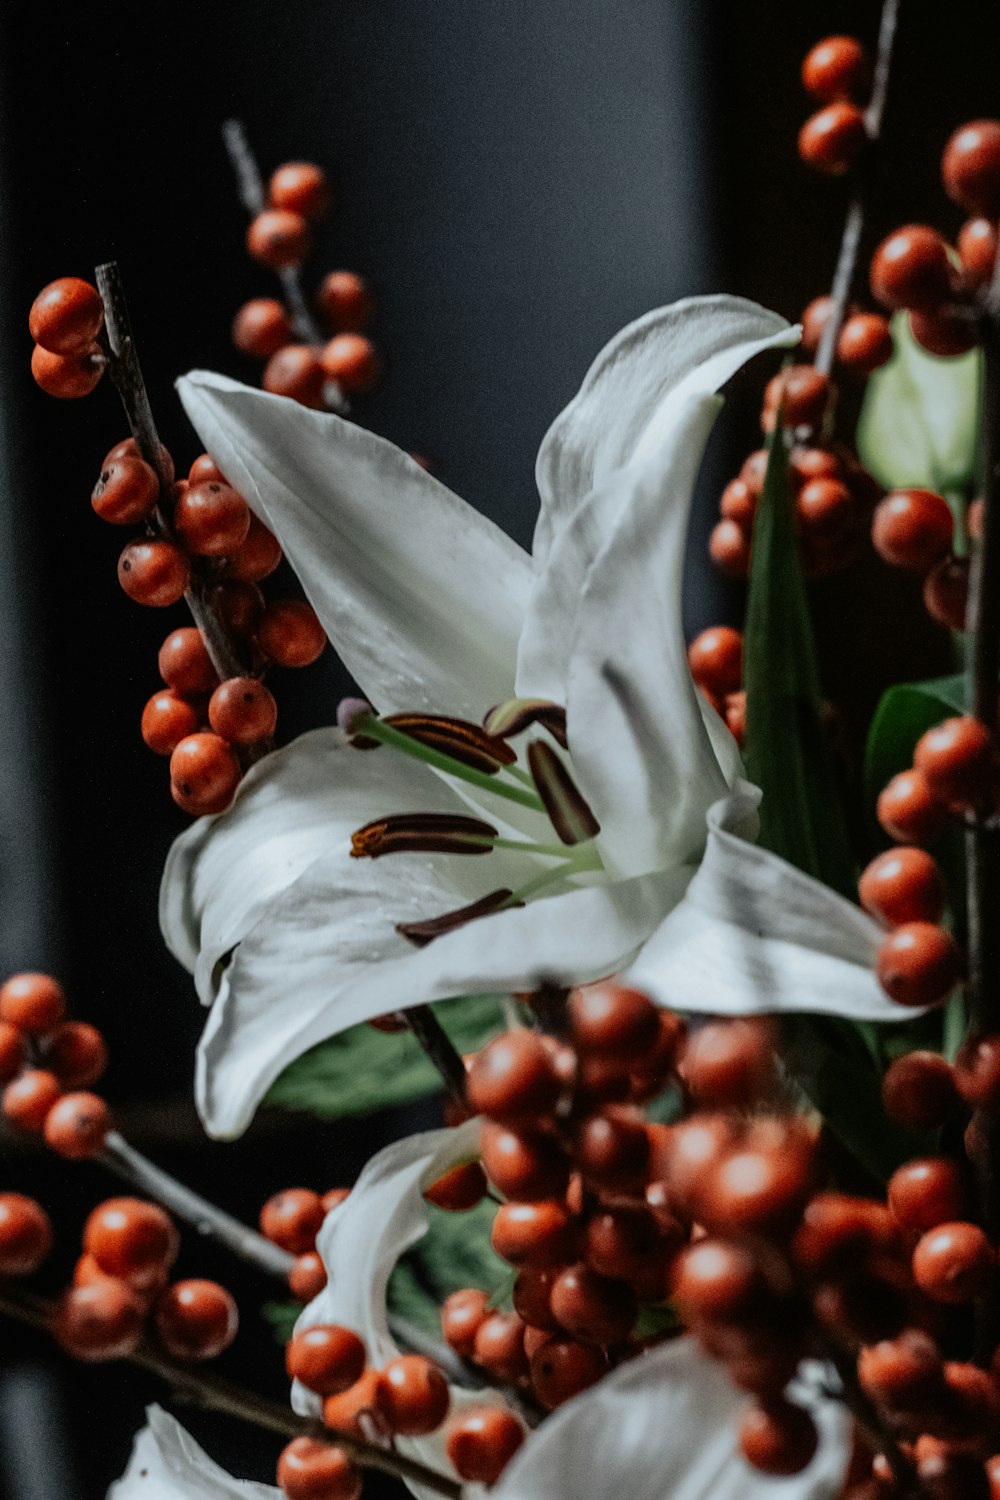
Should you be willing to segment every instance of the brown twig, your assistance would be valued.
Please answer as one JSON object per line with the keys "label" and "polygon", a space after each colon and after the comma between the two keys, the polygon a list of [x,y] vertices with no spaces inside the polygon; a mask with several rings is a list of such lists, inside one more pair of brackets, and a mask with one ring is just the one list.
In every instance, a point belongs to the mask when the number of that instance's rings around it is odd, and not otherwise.
{"label": "brown twig", "polygon": [[402,1012],[411,1032],[438,1073],[446,1090],[454,1102],[462,1107],[466,1106],[465,1082],[466,1074],[463,1059],[449,1038],[430,1005],[419,1005]]}
{"label": "brown twig", "polygon": [[[127,1362],[162,1377],[181,1399],[268,1430],[288,1439],[306,1435],[342,1448],[360,1466],[378,1470],[422,1486],[452,1500],[460,1500],[462,1485],[430,1467],[348,1432],[326,1427],[318,1422],[297,1416],[290,1410],[218,1376],[177,1362],[145,1345],[129,1356]],[[0,1313],[37,1329],[51,1332],[55,1306],[6,1283],[0,1286]]]}

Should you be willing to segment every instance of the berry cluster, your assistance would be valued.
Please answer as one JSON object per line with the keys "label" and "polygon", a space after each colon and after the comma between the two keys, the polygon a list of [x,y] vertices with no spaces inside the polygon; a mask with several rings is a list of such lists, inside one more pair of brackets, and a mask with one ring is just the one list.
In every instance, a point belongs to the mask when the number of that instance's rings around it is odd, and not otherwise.
{"label": "berry cluster", "polygon": [[807,92],[823,106],[803,124],[798,139],[798,152],[802,161],[815,170],[828,175],[841,176],[847,174],[860,160],[868,141],[864,111],[857,101],[867,93],[871,82],[871,68],[867,54],[861,43],[854,37],[838,35],[825,38],[809,51],[802,64],[802,83]]}
{"label": "berry cluster", "polygon": [[326,1285],[326,1273],[315,1247],[316,1237],[327,1213],[347,1198],[349,1190],[345,1188],[332,1189],[321,1195],[310,1189],[294,1187],[282,1190],[267,1200],[260,1212],[259,1227],[264,1237],[296,1258],[288,1278],[293,1297],[304,1303],[311,1301]]}
{"label": "berry cluster", "polygon": [[[890,565],[923,576],[923,600],[928,612],[937,623],[958,632],[965,629],[969,581],[969,558],[953,554],[954,520],[950,506],[943,496],[927,489],[900,489],[891,491],[876,507],[872,520],[872,539],[875,550]],[[970,535],[976,534],[980,512],[974,503],[967,512],[967,524]]]}
{"label": "berry cluster", "polygon": [[106,350],[101,341],[104,328],[104,307],[96,288],[81,278],[63,277],[47,285],[35,299],[29,317],[29,330],[35,342],[30,368],[36,383],[48,394],[60,399],[76,399],[89,394],[99,383],[108,362]]}
{"label": "berry cluster", "polygon": [[12,975],[0,988],[0,1112],[7,1121],[25,1131],[42,1134],[49,1147],[69,1159],[84,1159],[100,1153],[112,1122],[105,1100],[88,1090],[103,1074],[108,1057],[101,1033],[86,1022],[65,1020],[66,1000],[61,986],[48,974],[26,972]]}
{"label": "berry cluster", "polygon": [[746,717],[746,693],[741,689],[743,644],[741,632],[727,626],[716,626],[701,632],[688,647],[688,663],[695,684],[724,721],[740,747],[744,744]]}
{"label": "berry cluster", "polygon": [[[247,356],[266,361],[262,382],[265,389],[315,408],[342,406],[342,397],[368,394],[380,383],[383,365],[377,349],[365,335],[374,311],[371,291],[365,281],[353,271],[339,270],[327,273],[315,294],[315,308],[324,329],[333,336],[319,344],[311,337],[312,329],[297,326],[295,315],[283,301],[266,297],[254,298],[238,309],[231,334],[236,349]],[[298,272],[310,251],[310,225],[326,214],[330,199],[329,185],[321,168],[308,162],[286,163],[274,172],[268,185],[268,206],[253,218],[247,232],[247,249],[253,260],[276,271]]]}

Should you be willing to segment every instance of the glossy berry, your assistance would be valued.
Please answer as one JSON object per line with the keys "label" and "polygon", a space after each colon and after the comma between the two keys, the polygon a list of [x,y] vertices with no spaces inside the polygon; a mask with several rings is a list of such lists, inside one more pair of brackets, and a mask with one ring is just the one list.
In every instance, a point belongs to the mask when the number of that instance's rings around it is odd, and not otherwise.
{"label": "glossy berry", "polygon": [[402,1355],[389,1363],[382,1372],[382,1379],[377,1394],[378,1409],[394,1434],[401,1436],[420,1436],[436,1430],[445,1419],[450,1401],[449,1389],[443,1374],[431,1361],[420,1355]]}
{"label": "glossy berry", "polygon": [[303,1188],[288,1188],[274,1195],[262,1207],[259,1218],[260,1228],[265,1237],[294,1255],[305,1253],[313,1248],[316,1236],[325,1218],[325,1210],[320,1196],[311,1190]]}
{"label": "glossy berry", "polygon": [[530,1359],[530,1370],[532,1387],[536,1396],[543,1406],[550,1409],[557,1407],[597,1382],[607,1370],[607,1359],[599,1348],[573,1339],[556,1337],[547,1340]]}
{"label": "glossy berry", "polygon": [[193,461],[188,472],[187,480],[190,485],[195,485],[202,482],[209,481],[227,482],[223,474],[209,453],[203,453]]}
{"label": "glossy berry", "polygon": [[914,766],[925,776],[933,794],[941,800],[963,806],[973,806],[989,803],[996,790],[999,764],[995,736],[980,721],[968,715],[949,718],[926,732],[917,743],[914,754]]}
{"label": "glossy berry", "polygon": [[873,544],[881,557],[890,564],[917,572],[925,572],[951,549],[954,526],[951,510],[942,496],[926,489],[905,489],[892,492],[881,501],[874,512],[872,527]]}
{"label": "glossy berry", "polygon": [[933,312],[951,296],[952,274],[946,245],[942,237],[936,230],[924,225],[908,225],[897,230],[883,241],[876,251],[871,264],[871,291],[877,301],[890,308]]}
{"label": "glossy berry", "polygon": [[134,1351],[142,1335],[143,1313],[142,1305],[124,1282],[110,1277],[89,1285],[74,1287],[65,1293],[58,1306],[52,1327],[53,1334],[65,1350],[78,1360],[94,1362],[125,1358]]}
{"label": "glossy berry", "polygon": [[546,1114],[556,1104],[562,1085],[554,1067],[549,1049],[538,1034],[524,1029],[497,1037],[477,1054],[468,1072],[467,1091],[470,1106],[477,1112],[499,1121],[510,1122]]}
{"label": "glossy berry", "polygon": [[640,1062],[657,1040],[659,1033],[659,1015],[656,1007],[645,994],[631,987],[611,981],[575,990],[569,999],[568,1016],[573,1044],[582,1055],[606,1054],[620,1063]]}
{"label": "glossy berry", "polygon": [[304,1303],[312,1301],[325,1287],[328,1280],[324,1264],[316,1251],[309,1251],[296,1257],[292,1269],[289,1274],[289,1286],[294,1299]]}
{"label": "glossy berry", "polygon": [[466,1212],[483,1200],[488,1186],[484,1172],[478,1161],[459,1163],[444,1173],[424,1189],[424,1196],[427,1201],[446,1212]]}
{"label": "glossy berry", "polygon": [[448,1295],[441,1308],[441,1329],[444,1340],[456,1353],[465,1358],[472,1358],[476,1333],[489,1314],[490,1295],[485,1291],[474,1288],[465,1288]]}
{"label": "glossy berry", "polygon": [[362,1475],[341,1448],[315,1438],[302,1436],[292,1440],[281,1453],[277,1467],[278,1485],[288,1500],[360,1500],[363,1487]]}
{"label": "glossy berry", "polygon": [[84,280],[74,277],[62,277],[48,284],[35,298],[29,314],[29,331],[35,342],[48,352],[58,355],[78,355],[89,350],[104,325],[103,303],[96,287]]}
{"label": "glossy berry", "polygon": [[274,208],[288,210],[309,220],[321,218],[328,210],[330,198],[329,184],[321,168],[313,163],[301,162],[290,162],[282,165],[272,175],[269,185],[269,201]]}
{"label": "glossy berry", "polygon": [[181,696],[193,697],[212,692],[218,683],[218,677],[199,629],[189,626],[172,631],[165,639],[158,653],[158,668],[165,683]]}
{"label": "glossy berry", "polygon": [[798,153],[804,163],[814,169],[825,174],[838,176],[846,174],[859,160],[867,143],[864,113],[856,104],[841,100],[830,104],[810,117],[801,128],[798,137]]}
{"label": "glossy berry", "polygon": [[705,1227],[738,1234],[775,1232],[793,1221],[803,1207],[812,1181],[812,1148],[806,1138],[781,1130],[774,1140],[749,1140],[723,1157],[709,1173],[702,1199]]}
{"label": "glossy berry", "polygon": [[148,1201],[126,1197],[107,1199],[91,1212],[84,1226],[82,1247],[108,1276],[131,1279],[147,1277],[170,1266],[176,1257],[179,1245],[178,1232],[163,1208]]}
{"label": "glossy berry", "polygon": [[965,1040],[956,1058],[954,1069],[954,1082],[961,1097],[969,1104],[994,1114],[1000,1111],[1000,1037],[992,1035],[972,1035]]}
{"label": "glossy berry", "polygon": [[756,512],[758,497],[743,479],[738,478],[731,481],[724,490],[720,499],[720,514],[723,518],[732,520],[743,530],[749,530],[752,526]]}
{"label": "glossy berry", "polygon": [[37,1132],[42,1131],[49,1111],[59,1098],[62,1092],[58,1080],[53,1073],[42,1069],[29,1069],[24,1071],[4,1089],[0,1104],[0,1111],[8,1121],[22,1129]]}
{"label": "glossy berry", "polygon": [[688,1247],[679,1255],[672,1272],[672,1296],[686,1321],[730,1322],[745,1315],[760,1290],[761,1276],[753,1257],[738,1245],[722,1240],[705,1238]]}
{"label": "glossy berry", "polygon": [[191,1279],[175,1283],[159,1295],[154,1310],[154,1324],[159,1341],[170,1355],[181,1360],[202,1361],[215,1358],[230,1346],[237,1333],[239,1322],[237,1305],[228,1291],[216,1282],[202,1279]]}
{"label": "glossy berry", "polygon": [[373,344],[363,334],[343,332],[336,335],[323,348],[320,356],[326,377],[335,382],[347,393],[353,395],[370,393],[380,382],[383,372],[381,357]]}
{"label": "glossy berry", "polygon": [[36,384],[47,394],[58,399],[79,399],[91,393],[100,381],[104,372],[104,364],[98,357],[96,350],[70,355],[51,354],[40,346],[36,346],[31,357],[31,371]]}
{"label": "glossy berry", "polygon": [[934,922],[939,920],[944,906],[945,894],[944,882],[937,864],[925,851],[914,847],[904,847],[887,851],[871,862],[860,877],[859,894],[862,906],[875,918],[890,927],[913,921]]}
{"label": "glossy berry", "polygon": [[488,1313],[477,1329],[473,1343],[473,1360],[492,1375],[494,1379],[510,1383],[515,1382],[528,1372],[528,1359],[524,1346],[525,1325],[517,1313],[497,1310]]}
{"label": "glossy berry", "polygon": [[984,215],[995,219],[1000,211],[1000,121],[987,119],[967,123],[953,133],[944,150],[941,167],[943,184],[949,197],[968,213]]}
{"label": "glossy berry", "polygon": [[545,1134],[514,1130],[487,1119],[482,1126],[480,1145],[483,1167],[491,1182],[506,1197],[522,1201],[559,1196],[566,1189],[569,1172],[568,1159],[555,1140]]}
{"label": "glossy berry", "polygon": [[256,583],[271,575],[282,561],[282,551],[276,537],[257,517],[251,514],[248,532],[243,542],[229,555],[226,565],[226,577],[236,580]]}
{"label": "glossy berry", "polygon": [[310,408],[321,409],[324,405],[323,393],[327,378],[322,364],[311,346],[302,344],[288,344],[276,352],[269,360],[263,373],[262,384],[265,391],[292,399]]}
{"label": "glossy berry", "polygon": [[365,1350],[363,1342],[354,1331],[337,1325],[315,1325],[295,1335],[286,1348],[286,1368],[290,1378],[298,1380],[309,1389],[323,1396],[335,1395],[347,1390],[360,1379],[365,1367]]}
{"label": "glossy berry", "polygon": [[963,1174],[955,1161],[947,1156],[913,1159],[897,1169],[889,1180],[887,1191],[888,1204],[897,1220],[904,1229],[921,1234],[942,1224],[959,1220],[967,1208],[967,1187]]}
{"label": "glossy berry", "polygon": [[44,1210],[34,1199],[15,1192],[2,1192],[0,1196],[0,1275],[11,1276],[31,1275],[40,1267],[51,1249],[54,1237],[50,1220]]}
{"label": "glossy berry", "polygon": [[230,743],[242,746],[258,743],[271,737],[276,727],[277,706],[273,696],[263,683],[253,677],[237,677],[223,682],[213,692],[208,708],[209,722],[214,732]]}
{"label": "glossy berry", "polygon": [[77,1021],[63,1021],[46,1037],[43,1060],[65,1088],[89,1087],[100,1078],[107,1064],[107,1048],[100,1031],[89,1023]]}
{"label": "glossy berry", "polygon": [[687,1088],[696,1102],[703,1107],[748,1108],[765,1094],[775,1075],[774,1032],[767,1021],[754,1018],[710,1022],[694,1031],[686,1043],[681,1062],[681,1073]]}
{"label": "glossy berry", "polygon": [[924,604],[932,619],[945,628],[958,631],[965,631],[968,602],[970,571],[968,558],[949,556],[941,560],[928,574],[924,582],[923,597]]}
{"label": "glossy berry", "polygon": [[895,775],[880,794],[877,803],[877,817],[886,834],[902,843],[923,845],[933,843],[943,832],[948,822],[948,812],[942,801],[934,794],[925,775],[920,770],[909,770]]}
{"label": "glossy berry", "polygon": [[644,1122],[625,1109],[610,1104],[603,1111],[581,1121],[575,1129],[573,1140],[574,1159],[585,1179],[591,1184],[610,1189],[638,1189],[645,1180],[649,1164],[649,1139]]}
{"label": "glossy berry", "polygon": [[894,1060],[883,1077],[882,1096],[887,1116],[914,1131],[938,1128],[956,1113],[959,1100],[955,1074],[947,1060],[939,1054],[927,1051],[915,1051]]}
{"label": "glossy berry", "polygon": [[45,973],[26,971],[10,976],[0,988],[0,1019],[32,1034],[41,1035],[49,1031],[62,1020],[66,1007],[65,993],[57,980]]}
{"label": "glossy berry", "polygon": [[966,353],[976,346],[979,337],[977,324],[973,316],[962,311],[944,310],[932,313],[912,311],[908,314],[910,329],[914,339],[924,350],[938,357],[954,357]]}
{"label": "glossy berry", "polygon": [[170,756],[170,786],[173,799],[183,810],[196,816],[215,815],[225,810],[232,800],[241,777],[240,764],[228,743],[214,733],[195,733],[181,740]]}
{"label": "glossy berry", "polygon": [[723,573],[732,578],[746,578],[749,572],[751,544],[748,532],[733,519],[725,518],[717,523],[710,534],[709,551],[712,560]]}
{"label": "glossy berry", "polygon": [[892,357],[893,345],[891,327],[887,319],[872,313],[859,313],[850,317],[844,322],[838,338],[836,351],[839,362],[846,367],[866,375],[883,366]]}
{"label": "glossy berry", "polygon": [[158,539],[130,542],[124,549],[118,562],[118,579],[124,591],[138,604],[155,607],[166,607],[178,602],[183,596],[190,582],[190,566],[184,555],[173,543]]}
{"label": "glossy berry", "polygon": [[813,299],[803,311],[801,319],[802,328],[801,349],[812,356],[816,354],[825,328],[833,311],[834,301],[831,296],[824,294]]}
{"label": "glossy berry", "polygon": [[977,289],[989,284],[994,271],[998,246],[998,227],[990,218],[976,217],[966,221],[958,235],[957,248],[966,279]]}
{"label": "glossy berry", "polygon": [[[105,456],[101,465],[101,471],[120,458],[144,458],[134,437],[129,437],[115,445]],[[171,455],[165,446],[161,443],[159,451],[160,464],[163,474],[168,481],[173,482],[175,475],[175,466]]]}
{"label": "glossy berry", "polygon": [[260,213],[252,222],[247,230],[246,245],[251,258],[273,269],[280,269],[300,265],[310,251],[310,237],[307,222],[300,213],[276,207]]}
{"label": "glossy berry", "polygon": [[936,1302],[957,1305],[971,1301],[984,1292],[994,1272],[995,1256],[983,1231],[976,1225],[962,1221],[943,1223],[923,1235],[914,1250],[912,1260],[913,1275],[918,1287]]}
{"label": "glossy berry", "polygon": [[765,390],[762,424],[766,431],[773,430],[780,404],[782,425],[787,428],[809,427],[817,428],[822,425],[831,397],[831,385],[828,377],[813,366],[800,364],[790,366],[771,379]]}
{"label": "glossy berry", "polygon": [[521,1422],[511,1411],[491,1406],[468,1410],[449,1427],[446,1440],[447,1457],[462,1479],[490,1485],[499,1478],[510,1459],[524,1441],[525,1431]]}
{"label": "glossy berry", "polygon": [[688,665],[696,684],[721,697],[739,689],[742,677],[742,636],[740,632],[728,626],[718,626],[701,632],[688,647]]}
{"label": "glossy berry", "polygon": [[112,524],[140,524],[151,515],[159,500],[159,482],[152,467],[139,458],[123,457],[113,461],[102,470],[91,496],[92,507],[100,518]]}
{"label": "glossy berry", "polygon": [[340,1431],[356,1433],[361,1436],[365,1436],[364,1427],[374,1421],[385,1434],[389,1436],[388,1428],[379,1410],[379,1394],[384,1380],[381,1372],[368,1368],[354,1385],[342,1394],[325,1399],[323,1409],[323,1421],[327,1426]]}
{"label": "glossy berry", "polygon": [[902,924],[889,933],[883,941],[876,960],[876,974],[882,987],[891,998],[903,1005],[926,1006],[940,1003],[955,985],[960,975],[960,960],[954,941],[944,928],[928,922],[918,921]]}
{"label": "glossy berry", "polygon": [[573,1220],[562,1203],[554,1199],[527,1203],[507,1202],[498,1209],[491,1231],[491,1242],[498,1255],[512,1264],[543,1268],[565,1262],[572,1257],[575,1239]]}
{"label": "glossy berry", "polygon": [[177,502],[174,517],[175,529],[179,540],[188,551],[204,556],[227,556],[242,545],[249,531],[250,512],[245,500],[228,484],[215,480],[208,480],[190,486]]}
{"label": "glossy berry", "polygon": [[907,1329],[897,1338],[879,1341],[861,1352],[858,1362],[858,1375],[861,1386],[871,1398],[891,1408],[911,1407],[941,1397],[943,1390],[941,1357],[934,1340],[921,1330]]}
{"label": "glossy berry", "polygon": [[323,278],[316,295],[317,306],[332,327],[339,332],[361,333],[369,326],[373,313],[373,300],[369,287],[362,277],[350,271],[332,271]]}
{"label": "glossy berry", "polygon": [[800,1472],[812,1461],[818,1442],[816,1430],[812,1417],[802,1408],[778,1397],[764,1405],[752,1405],[744,1412],[739,1425],[739,1447],[744,1457],[751,1466],[762,1472],[778,1476],[789,1476]]}
{"label": "glossy berry", "polygon": [[242,638],[251,636],[256,630],[264,611],[264,600],[260,589],[253,583],[236,579],[228,579],[213,589],[211,597],[213,606],[223,624],[231,635]]}
{"label": "glossy berry", "polygon": [[181,740],[196,732],[201,721],[201,714],[190,702],[168,688],[153,695],[146,703],[141,718],[141,734],[146,746],[157,754],[170,756]]}
{"label": "glossy berry", "polygon": [[802,64],[801,75],[804,88],[817,99],[824,102],[857,98],[868,84],[870,70],[867,55],[861,43],[852,36],[835,35],[826,38],[814,45],[807,54]]}
{"label": "glossy berry", "polygon": [[618,1343],[626,1337],[635,1319],[637,1307],[634,1295],[622,1281],[610,1279],[596,1272],[583,1261],[566,1268],[553,1282],[550,1299],[551,1313],[566,1332],[584,1341],[606,1346]]}
{"label": "glossy berry", "polygon": [[46,1116],[44,1124],[44,1135],[47,1146],[68,1159],[80,1160],[94,1157],[102,1151],[112,1122],[110,1112],[104,1100],[90,1092],[78,1091],[66,1094],[53,1105]]}
{"label": "glossy berry", "polygon": [[7,1083],[19,1073],[26,1062],[28,1054],[26,1037],[20,1027],[8,1021],[0,1019],[0,1084]]}
{"label": "glossy berry", "polygon": [[819,540],[841,536],[854,521],[856,509],[855,500],[848,486],[840,480],[832,478],[817,478],[804,483],[796,498],[795,507],[796,518],[804,537]]}

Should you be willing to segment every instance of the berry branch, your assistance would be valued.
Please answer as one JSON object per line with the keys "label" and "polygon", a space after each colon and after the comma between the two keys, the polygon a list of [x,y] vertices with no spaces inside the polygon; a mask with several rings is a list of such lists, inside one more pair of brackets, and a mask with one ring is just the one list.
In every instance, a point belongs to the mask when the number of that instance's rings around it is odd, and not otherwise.
{"label": "berry branch", "polygon": [[410,1031],[438,1073],[450,1097],[463,1109],[466,1105],[466,1072],[463,1060],[442,1026],[430,1005],[420,1005],[409,1009],[403,1014]]}
{"label": "berry branch", "polygon": [[[357,1463],[421,1485],[451,1500],[460,1500],[461,1485],[421,1463],[370,1442],[354,1433],[337,1430],[295,1415],[290,1408],[268,1400],[219,1377],[204,1374],[149,1348],[140,1348],[127,1357],[127,1361],[164,1379],[184,1400],[268,1430],[286,1438],[309,1437],[343,1449]],[[50,1303],[7,1284],[0,1284],[0,1314],[42,1331],[51,1332],[55,1309]]]}

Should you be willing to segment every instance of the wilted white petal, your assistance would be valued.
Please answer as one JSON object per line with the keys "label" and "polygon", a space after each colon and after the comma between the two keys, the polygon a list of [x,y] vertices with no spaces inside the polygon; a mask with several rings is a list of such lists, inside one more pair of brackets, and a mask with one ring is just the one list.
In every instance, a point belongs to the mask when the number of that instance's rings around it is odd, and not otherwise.
{"label": "wilted white petal", "polygon": [[[379,1013],[464,994],[508,992],[529,989],[550,973],[584,981],[611,973],[629,962],[685,888],[691,869],[573,890],[472,922],[417,951],[398,935],[393,924],[449,909],[443,886],[447,876],[487,862],[446,856],[397,855],[379,861],[349,860],[337,853],[314,863],[266,912],[235,949],[198,1048],[195,1100],[210,1135],[227,1138],[243,1131],[269,1085],[289,1062],[317,1043]],[[502,875],[505,868],[500,855],[490,855],[493,874]]]}
{"label": "wilted white petal", "polygon": [[511,695],[518,639],[532,575],[526,553],[505,534],[390,443],[338,417],[207,372],[194,371],[177,382],[182,402],[207,450],[257,514],[275,533],[344,662],[378,710],[427,709],[479,719],[487,707]]}
{"label": "wilted white petal", "polygon": [[211,1459],[176,1420],[158,1405],[147,1407],[147,1426],[137,1434],[128,1466],[123,1476],[110,1487],[107,1500],[281,1500],[281,1490],[260,1483],[233,1478]]}
{"label": "wilted white petal", "polygon": [[711,808],[706,854],[684,897],[656,931],[629,971],[629,979],[664,1004],[681,1010],[726,1015],[742,1015],[775,1012],[831,1014],[858,1020],[900,1022],[915,1012],[890,1000],[876,980],[873,967],[882,932],[860,908],[778,857],[740,836],[760,800],[759,790],[742,781],[734,795]]}
{"label": "wilted white petal", "polygon": [[535,569],[544,569],[555,536],[588,493],[638,454],[665,401],[674,393],[710,393],[720,388],[756,351],[777,343],[794,344],[799,336],[778,315],[744,299],[725,295],[692,297],[650,312],[623,329],[605,346],[588,371],[577,395],[551,426],[543,440],[536,464],[536,476],[542,504],[533,546]]}
{"label": "wilted white petal", "polygon": [[625,1495],[628,1500],[833,1500],[841,1491],[850,1451],[847,1424],[842,1407],[829,1400],[807,1399],[821,1437],[815,1458],[801,1474],[780,1481],[752,1470],[737,1452],[737,1424],[748,1399],[734,1388],[723,1371],[688,1338],[679,1338],[627,1363],[552,1414],[513,1457],[498,1482],[488,1491],[476,1490],[494,1500],[578,1500],[585,1496]]}
{"label": "wilted white petal", "polygon": [[[398,1259],[427,1232],[428,1220],[423,1191],[452,1166],[478,1153],[480,1120],[474,1119],[455,1129],[432,1131],[404,1138],[379,1151],[366,1165],[347,1198],[328,1215],[317,1239],[317,1248],[327,1272],[326,1288],[304,1309],[296,1324],[296,1333],[319,1324],[338,1324],[355,1330],[365,1343],[369,1364],[381,1368],[402,1352],[390,1335],[386,1302],[389,1279]],[[397,1449],[444,1473],[455,1474],[446,1456],[443,1430],[423,1438],[396,1439]],[[508,1404],[498,1392],[489,1390],[470,1391],[451,1385],[451,1416],[473,1406]],[[294,1409],[304,1415],[318,1415],[321,1400],[296,1381],[291,1395]]]}

